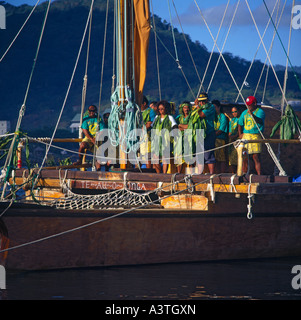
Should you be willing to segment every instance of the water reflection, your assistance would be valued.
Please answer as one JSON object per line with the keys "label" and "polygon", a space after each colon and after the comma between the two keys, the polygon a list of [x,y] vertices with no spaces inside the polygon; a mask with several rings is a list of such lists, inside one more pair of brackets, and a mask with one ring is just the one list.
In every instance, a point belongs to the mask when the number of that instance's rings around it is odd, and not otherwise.
{"label": "water reflection", "polygon": [[297,264],[301,265],[301,257],[288,259],[274,259],[250,261],[213,262],[209,263],[192,263],[172,264],[89,269],[36,272],[7,272],[7,282],[6,299],[13,300],[49,300],[53,299],[60,300],[66,299],[71,300],[183,300],[249,300],[254,299],[275,300],[279,299],[288,300],[301,300],[301,290],[294,290],[291,285],[292,277],[291,271],[293,266]]}

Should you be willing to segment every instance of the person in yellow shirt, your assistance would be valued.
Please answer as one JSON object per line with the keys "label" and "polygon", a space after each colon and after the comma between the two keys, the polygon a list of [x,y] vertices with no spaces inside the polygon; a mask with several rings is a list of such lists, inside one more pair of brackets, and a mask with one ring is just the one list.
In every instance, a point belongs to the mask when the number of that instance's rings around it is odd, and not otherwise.
{"label": "person in yellow shirt", "polygon": [[[238,121],[238,130],[240,139],[253,140],[261,139],[260,131],[263,133],[264,129],[265,114],[263,110],[257,106],[257,99],[253,96],[249,96],[246,100],[246,104],[248,109],[243,112],[240,117]],[[255,169],[258,175],[262,174],[261,173],[261,163],[260,154],[262,151],[262,143],[247,143],[246,147],[248,151],[249,158],[253,159],[255,165]],[[243,171],[245,174],[248,170],[248,159],[244,159],[243,164]]]}
{"label": "person in yellow shirt", "polygon": [[[229,137],[229,142],[233,142],[237,140],[238,138],[238,128],[239,112],[237,107],[234,107],[231,109],[232,117],[229,123],[229,131],[228,135]],[[229,147],[228,151],[229,159],[230,172],[234,174],[237,170],[237,152],[233,144],[232,143]]]}
{"label": "person in yellow shirt", "polygon": [[[98,119],[97,111],[96,106],[92,105],[90,105],[88,109],[88,116],[84,117],[83,122],[81,127],[85,136],[80,145],[79,150],[79,159],[78,161],[74,163],[74,165],[78,165],[82,164],[82,160],[85,150],[88,150],[93,153],[96,142],[96,133],[104,128],[104,126],[103,122],[101,118]],[[96,160],[95,165],[97,170],[100,170],[101,166],[99,162],[97,161]]]}

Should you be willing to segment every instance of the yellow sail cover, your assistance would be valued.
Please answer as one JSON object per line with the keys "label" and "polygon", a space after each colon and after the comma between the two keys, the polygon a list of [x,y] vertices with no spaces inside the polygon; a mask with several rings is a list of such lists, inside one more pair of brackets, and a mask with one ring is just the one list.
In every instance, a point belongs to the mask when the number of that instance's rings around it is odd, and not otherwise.
{"label": "yellow sail cover", "polygon": [[[117,68],[119,72],[120,91],[119,95],[122,100],[125,98],[124,87],[130,84],[134,77],[134,83],[132,84],[135,88],[135,100],[138,105],[142,104],[143,91],[146,75],[150,29],[150,19],[149,0],[117,0],[118,20],[117,24],[119,29],[117,41],[118,47],[120,50],[117,60]],[[132,48],[129,46],[132,40],[134,44],[134,58],[131,54]],[[130,67],[134,63],[135,74],[131,75],[132,68]],[[132,11],[134,13],[133,20],[131,18]],[[134,32],[131,30],[130,26],[134,27]],[[132,39],[132,34],[134,33],[134,39]]]}
{"label": "yellow sail cover", "polygon": [[150,26],[150,17],[149,0],[133,0],[135,16],[134,43],[134,53],[135,75],[135,94],[136,102],[139,106],[141,104],[143,95],[143,90],[145,82],[147,65],[148,53],[149,46]]}

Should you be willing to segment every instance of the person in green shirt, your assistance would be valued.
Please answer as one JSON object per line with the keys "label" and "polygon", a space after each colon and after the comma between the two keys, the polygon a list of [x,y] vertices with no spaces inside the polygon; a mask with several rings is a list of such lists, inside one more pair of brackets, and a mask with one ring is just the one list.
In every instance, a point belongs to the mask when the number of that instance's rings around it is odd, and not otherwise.
{"label": "person in green shirt", "polygon": [[[168,166],[170,162],[170,152],[168,155],[165,149],[167,149],[169,142],[169,152],[172,148],[169,134],[171,130],[177,126],[176,122],[172,115],[170,115],[170,102],[163,100],[158,103],[158,109],[159,115],[157,115],[152,125],[152,142],[151,147],[152,155],[153,159],[162,161],[162,172],[167,174]],[[160,163],[154,163],[153,165],[157,173],[161,173],[161,167]],[[165,129],[163,134],[161,130]]]}
{"label": "person in green shirt", "polygon": [[[263,133],[264,129],[265,113],[261,108],[257,106],[257,101],[255,97],[249,96],[246,100],[247,109],[241,115],[238,121],[238,130],[240,139],[252,140],[261,139],[260,131]],[[262,151],[262,143],[247,143],[246,146],[250,158],[253,159],[255,165],[255,169],[258,175],[262,174],[261,173],[261,165],[260,154]],[[248,159],[244,159],[243,164],[243,171],[245,174],[248,170]]]}
{"label": "person in green shirt", "polygon": [[216,115],[214,123],[216,138],[215,147],[219,149],[215,149],[216,169],[216,173],[224,173],[227,171],[226,156],[226,149],[227,148],[223,147],[226,143],[228,130],[228,120],[226,116],[223,111],[222,105],[220,104],[219,100],[213,100],[212,103],[215,107]]}
{"label": "person in green shirt", "polygon": [[144,96],[143,95],[143,100],[141,105],[141,109],[143,121],[147,130],[147,140],[146,140],[140,144],[140,152],[143,160],[146,161],[146,166],[147,170],[152,168],[150,157],[151,153],[151,141],[150,132],[152,123],[156,117],[156,113],[154,109],[147,105],[149,104],[148,99]]}
{"label": "person in green shirt", "polygon": [[[228,134],[229,138],[229,142],[233,142],[237,140],[238,138],[238,120],[240,115],[238,110],[236,106],[231,109],[231,115],[232,115],[231,119],[229,123],[229,132]],[[229,147],[228,151],[229,159],[229,164],[231,173],[236,173],[237,169],[237,152],[233,144],[232,143]]]}
{"label": "person in green shirt", "polygon": [[[90,151],[90,152],[94,153],[94,149],[96,144],[96,133],[100,130],[104,129],[104,124],[101,118],[100,117],[98,118],[97,110],[95,105],[90,105],[88,109],[88,115],[84,114],[83,122],[81,127],[83,132],[85,136],[80,145],[79,150],[79,159],[78,161],[74,163],[74,165],[78,165],[82,164],[82,162],[83,156],[86,150]],[[96,170],[100,170],[101,166],[99,162],[97,161],[95,162]]]}
{"label": "person in green shirt", "polygon": [[[195,110],[192,111],[188,125],[182,125],[186,129],[192,129],[194,134],[197,130],[204,129],[204,143],[203,147],[204,151],[203,158],[204,161],[200,161],[199,156],[201,155],[197,155],[197,165],[198,173],[201,174],[204,168],[204,164],[208,165],[209,172],[212,174],[214,173],[215,165],[215,157],[213,149],[215,148],[215,139],[216,139],[214,127],[215,111],[215,107],[209,102],[207,93],[201,93],[195,101]],[[195,138],[192,138],[194,154],[196,151],[196,140]]]}
{"label": "person in green shirt", "polygon": [[[215,165],[216,161],[214,152],[216,136],[215,134],[214,123],[216,113],[215,108],[213,104],[209,102],[207,93],[201,93],[197,100],[199,106],[198,113],[200,118],[205,120],[206,126],[204,144],[204,163],[207,164],[210,174],[213,174],[215,170]],[[201,173],[200,171],[199,169],[199,173]]]}
{"label": "person in green shirt", "polygon": [[[192,107],[190,103],[191,102],[185,101],[180,105],[179,110],[179,114],[176,118],[176,121],[178,125],[178,127],[181,131],[182,135],[182,145],[180,144],[174,146],[175,150],[174,151],[175,156],[177,155],[181,155],[182,157],[182,163],[177,165],[177,172],[180,173],[182,172],[183,164],[185,163],[184,158],[184,130],[186,130],[186,125],[188,125],[190,119],[192,108]],[[182,146],[181,151],[179,147],[179,146]]]}

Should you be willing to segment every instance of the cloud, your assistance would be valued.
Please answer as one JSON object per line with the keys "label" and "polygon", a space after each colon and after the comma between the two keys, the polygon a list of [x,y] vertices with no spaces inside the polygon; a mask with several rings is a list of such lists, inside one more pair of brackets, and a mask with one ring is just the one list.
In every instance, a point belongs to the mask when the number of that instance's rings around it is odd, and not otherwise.
{"label": "cloud", "polygon": [[[199,5],[200,9],[202,12],[208,25],[219,26],[226,9],[226,3],[221,5],[203,8]],[[182,13],[179,17],[182,24],[191,26],[203,24],[203,19],[194,2],[188,8],[186,12]],[[241,1],[239,5],[233,22],[233,26],[247,26],[254,25],[251,15],[245,1]],[[252,12],[257,25],[263,27],[267,25],[269,19],[269,15],[263,3],[258,6],[255,6],[249,2]],[[277,17],[279,18],[283,8],[283,3],[278,4],[275,6],[276,0],[269,0],[266,1],[268,9],[272,15],[274,21],[275,23]],[[281,19],[280,26],[289,26],[291,17],[291,6],[286,4]],[[229,4],[224,21],[224,26],[229,26],[236,8],[236,4]],[[175,18],[175,25],[177,22]]]}

